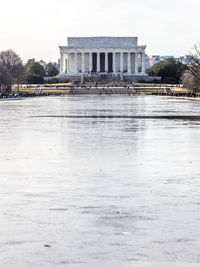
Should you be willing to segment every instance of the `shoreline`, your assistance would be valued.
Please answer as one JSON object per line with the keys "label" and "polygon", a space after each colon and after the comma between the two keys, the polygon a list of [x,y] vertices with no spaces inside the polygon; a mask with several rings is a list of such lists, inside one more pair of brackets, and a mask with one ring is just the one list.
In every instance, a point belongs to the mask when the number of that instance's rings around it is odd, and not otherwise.
{"label": "shoreline", "polygon": [[22,100],[22,97],[17,97],[15,98],[0,98],[0,101],[5,101],[18,100]]}
{"label": "shoreline", "polygon": [[191,97],[185,97],[179,96],[181,97],[176,96],[164,95],[157,95],[157,96],[170,98],[177,99],[192,100],[196,101],[200,101],[200,96],[199,98]]}
{"label": "shoreline", "polygon": [[128,92],[124,93],[119,92],[109,93],[89,93],[84,92],[84,93],[65,94],[55,95],[54,94],[48,95],[42,95],[28,96],[24,97],[24,96],[13,98],[0,98],[0,101],[3,102],[8,101],[12,101],[21,100],[29,98],[33,98],[52,97],[78,97],[85,96],[92,97],[96,97],[96,96],[100,97],[111,96],[109,97],[118,96],[125,96],[129,97],[140,96],[148,96],[161,97],[177,99],[183,100],[200,101],[200,96],[199,98],[191,97],[178,96],[164,95],[145,94],[139,94],[131,92],[129,94]]}

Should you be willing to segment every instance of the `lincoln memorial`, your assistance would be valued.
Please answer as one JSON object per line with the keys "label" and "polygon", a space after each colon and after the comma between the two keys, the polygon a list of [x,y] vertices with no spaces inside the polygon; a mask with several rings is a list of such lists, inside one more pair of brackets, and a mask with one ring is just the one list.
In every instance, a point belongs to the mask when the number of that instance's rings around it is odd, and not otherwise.
{"label": "lincoln memorial", "polygon": [[59,46],[60,50],[60,75],[73,76],[99,76],[104,75],[119,76],[145,76],[145,50],[146,46],[138,46],[138,37],[68,37],[68,46]]}

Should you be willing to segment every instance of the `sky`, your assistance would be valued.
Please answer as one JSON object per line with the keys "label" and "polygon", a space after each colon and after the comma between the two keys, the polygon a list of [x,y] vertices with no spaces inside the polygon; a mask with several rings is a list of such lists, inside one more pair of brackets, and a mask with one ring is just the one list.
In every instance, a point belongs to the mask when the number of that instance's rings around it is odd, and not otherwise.
{"label": "sky", "polygon": [[139,45],[147,45],[146,52],[149,55],[168,55],[179,56],[187,54],[191,51],[195,44],[200,43],[200,34],[199,30],[200,20],[199,9],[200,11],[200,0],[55,0],[1,0],[0,33],[0,51],[10,49],[12,49],[20,55],[25,63],[29,58],[42,59],[47,62],[50,61],[57,61],[59,54],[59,50],[58,45],[67,45],[67,36],[138,36]]}

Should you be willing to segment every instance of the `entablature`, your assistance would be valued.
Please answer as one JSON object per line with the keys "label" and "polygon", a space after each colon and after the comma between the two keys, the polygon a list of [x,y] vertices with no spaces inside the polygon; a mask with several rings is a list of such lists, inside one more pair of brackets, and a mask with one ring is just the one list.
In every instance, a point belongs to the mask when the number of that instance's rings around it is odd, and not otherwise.
{"label": "entablature", "polygon": [[116,48],[110,47],[98,47],[100,48],[92,47],[79,47],[63,46],[59,46],[61,54],[62,53],[107,53],[122,53],[120,52],[127,53],[144,53],[146,48],[146,46],[128,47],[120,47]]}

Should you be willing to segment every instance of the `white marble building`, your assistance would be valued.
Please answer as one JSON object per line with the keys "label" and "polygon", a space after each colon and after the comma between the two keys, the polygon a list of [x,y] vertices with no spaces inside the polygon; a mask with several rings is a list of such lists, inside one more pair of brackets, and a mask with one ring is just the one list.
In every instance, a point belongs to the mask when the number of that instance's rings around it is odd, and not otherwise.
{"label": "white marble building", "polygon": [[123,76],[145,76],[145,50],[146,46],[138,46],[138,37],[68,37],[68,46],[59,46],[60,50],[60,75],[77,76],[95,76],[108,74],[112,76],[122,75]]}

